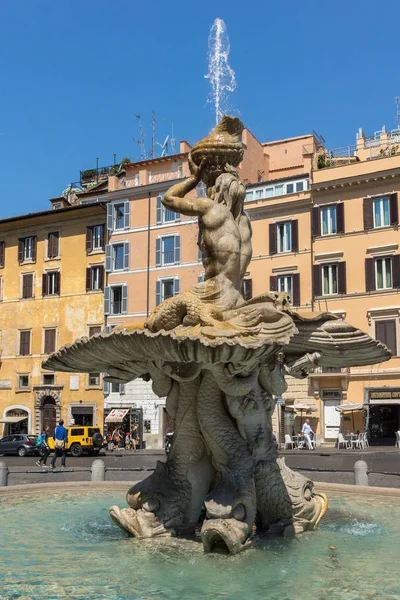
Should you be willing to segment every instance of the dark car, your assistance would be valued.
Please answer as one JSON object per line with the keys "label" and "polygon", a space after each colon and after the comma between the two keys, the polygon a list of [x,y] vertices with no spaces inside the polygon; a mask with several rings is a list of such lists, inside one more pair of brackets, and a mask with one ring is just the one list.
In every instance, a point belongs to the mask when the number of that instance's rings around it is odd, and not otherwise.
{"label": "dark car", "polygon": [[35,445],[36,440],[36,436],[23,434],[15,434],[4,437],[0,440],[0,454],[14,454],[18,455],[22,457],[28,454],[37,454],[37,449]]}

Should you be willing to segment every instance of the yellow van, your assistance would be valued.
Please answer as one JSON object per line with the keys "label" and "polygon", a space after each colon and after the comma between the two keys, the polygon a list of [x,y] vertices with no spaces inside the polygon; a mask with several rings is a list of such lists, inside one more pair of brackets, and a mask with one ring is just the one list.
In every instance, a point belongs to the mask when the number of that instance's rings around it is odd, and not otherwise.
{"label": "yellow van", "polygon": [[[72,456],[79,457],[85,452],[89,454],[98,454],[103,444],[103,437],[100,428],[89,426],[71,426],[66,428],[68,433],[68,437],[67,452],[70,452]],[[54,441],[53,437],[49,437],[48,442],[49,447],[52,451],[54,448]]]}

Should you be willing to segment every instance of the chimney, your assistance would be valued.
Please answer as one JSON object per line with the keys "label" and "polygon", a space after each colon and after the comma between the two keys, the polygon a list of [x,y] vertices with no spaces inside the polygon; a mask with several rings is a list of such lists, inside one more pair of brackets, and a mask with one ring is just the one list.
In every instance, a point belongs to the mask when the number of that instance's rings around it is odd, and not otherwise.
{"label": "chimney", "polygon": [[181,140],[180,143],[180,153],[185,153],[190,152],[190,151],[192,148],[192,146],[185,140]]}

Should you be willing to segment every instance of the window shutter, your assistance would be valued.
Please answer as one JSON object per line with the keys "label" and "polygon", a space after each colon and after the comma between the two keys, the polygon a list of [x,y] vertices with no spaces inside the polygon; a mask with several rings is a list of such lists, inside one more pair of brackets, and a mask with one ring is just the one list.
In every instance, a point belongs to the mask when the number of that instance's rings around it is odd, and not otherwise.
{"label": "window shutter", "polygon": [[92,290],[92,276],[91,278],[92,272],[92,270],[89,266],[86,270],[86,290],[87,292],[91,290]]}
{"label": "window shutter", "polygon": [[377,321],[375,324],[375,338],[385,344],[391,352],[393,356],[397,355],[396,325],[396,320],[386,320],[384,321]]}
{"label": "window shutter", "polygon": [[156,224],[158,225],[162,224],[163,218],[162,211],[163,213],[162,196],[163,195],[158,195],[156,199]]}
{"label": "window shutter", "polygon": [[42,295],[45,296],[48,294],[48,277],[46,273],[42,275]]}
{"label": "window shutter", "polygon": [[102,265],[100,266],[99,267],[99,285],[101,290],[105,289],[104,288],[104,266]]}
{"label": "window shutter", "polygon": [[370,198],[364,198],[363,201],[363,212],[364,230],[372,229],[373,227],[373,200]]}
{"label": "window shutter", "polygon": [[157,306],[161,304],[161,281],[156,281],[156,306]]}
{"label": "window shutter", "polygon": [[130,227],[130,204],[129,200],[128,200],[124,202],[124,229],[129,229]]}
{"label": "window shutter", "polygon": [[312,237],[316,237],[321,235],[320,211],[320,207],[314,207],[313,206],[311,215],[312,225]]}
{"label": "window shutter", "polygon": [[181,217],[181,214],[176,212],[175,213],[175,221],[180,221]]}
{"label": "window shutter", "polygon": [[292,252],[298,252],[299,245],[298,236],[298,220],[295,220],[291,221],[291,246]]}
{"label": "window shutter", "polygon": [[[104,395],[109,395],[110,393],[110,382],[106,381],[103,381],[103,389]],[[106,372],[104,375],[107,376]]]}
{"label": "window shutter", "polygon": [[125,242],[124,245],[124,270],[129,270],[130,264],[130,246],[129,242]]}
{"label": "window shutter", "polygon": [[400,288],[400,254],[397,254],[392,256],[392,270],[393,284],[393,288]]}
{"label": "window shutter", "polygon": [[174,236],[175,252],[175,263],[179,263],[180,261],[180,237],[181,236],[178,235]]}
{"label": "window shutter", "polygon": [[93,228],[91,227],[87,227],[86,230],[86,252],[88,255],[91,251],[92,253],[93,245]]}
{"label": "window shutter", "polygon": [[336,215],[337,233],[342,235],[345,231],[344,222],[344,204],[343,202],[336,204]]}
{"label": "window shutter", "polygon": [[51,239],[51,241],[50,245],[51,249],[51,256],[49,253],[49,258],[55,258],[59,256],[59,232],[53,232],[49,234],[49,243]]}
{"label": "window shutter", "polygon": [[112,247],[109,243],[105,248],[106,252],[106,269],[105,267],[106,272],[111,272],[112,270]]}
{"label": "window shutter", "polygon": [[23,262],[24,254],[24,239],[22,238],[21,237],[18,241],[18,262],[21,263]]}
{"label": "window shutter", "polygon": [[161,266],[161,238],[157,238],[156,241],[156,266]]}
{"label": "window shutter", "polygon": [[341,294],[345,295],[347,291],[346,282],[346,262],[344,261],[338,263],[338,293]]}
{"label": "window shutter", "polygon": [[122,288],[122,314],[127,314],[128,310],[128,287],[127,285],[123,285]]}
{"label": "window shutter", "polygon": [[180,282],[179,278],[175,278],[174,281],[174,296],[179,295],[180,291]]}
{"label": "window shutter", "polygon": [[0,268],[4,267],[5,259],[5,243],[6,242],[2,241],[0,243]]}
{"label": "window shutter", "polygon": [[391,225],[398,225],[399,223],[398,198],[398,194],[397,193],[393,193],[390,197],[390,213]]}
{"label": "window shutter", "polygon": [[102,250],[104,251],[105,241],[105,224],[103,224],[99,227],[101,227],[100,244]]}
{"label": "window shutter", "polygon": [[366,287],[366,291],[371,291],[375,290],[375,268],[374,259],[372,258],[369,258],[365,259],[365,273]]}
{"label": "window shutter", "polygon": [[276,276],[270,276],[270,291],[275,291],[275,293],[278,289],[278,277]]}
{"label": "window shutter", "polygon": [[56,272],[55,273],[55,294],[60,295],[60,272],[58,271]]}
{"label": "window shutter", "polygon": [[36,256],[37,242],[37,238],[38,237],[34,236],[32,238],[32,262],[36,262]]}
{"label": "window shutter", "polygon": [[297,273],[292,275],[292,305],[295,306],[299,306],[301,305],[300,298],[300,274]]}
{"label": "window shutter", "polygon": [[113,229],[113,205],[111,204],[107,204],[107,229],[110,231],[114,230]]}
{"label": "window shutter", "polygon": [[20,332],[20,355],[26,356],[30,354],[30,331],[24,331]]}
{"label": "window shutter", "polygon": [[119,391],[121,395],[124,395],[125,393],[125,384],[120,384],[120,386]]}
{"label": "window shutter", "polygon": [[25,298],[29,298],[33,297],[33,274],[27,274],[23,275],[23,282],[22,297]]}
{"label": "window shutter", "polygon": [[277,253],[277,227],[275,223],[273,223],[269,225],[269,254],[272,255]]}
{"label": "window shutter", "polygon": [[110,286],[109,288],[108,286],[104,288],[104,313],[105,315],[109,315],[110,313]]}
{"label": "window shutter", "polygon": [[313,296],[321,296],[322,294],[322,285],[321,266],[319,265],[313,265],[312,271],[313,275]]}
{"label": "window shutter", "polygon": [[56,331],[55,329],[46,329],[45,332],[45,344],[44,353],[46,354],[50,354],[54,352],[55,351]]}
{"label": "window shutter", "polygon": [[251,299],[253,295],[252,288],[252,279],[247,279],[243,280],[243,296],[246,301]]}

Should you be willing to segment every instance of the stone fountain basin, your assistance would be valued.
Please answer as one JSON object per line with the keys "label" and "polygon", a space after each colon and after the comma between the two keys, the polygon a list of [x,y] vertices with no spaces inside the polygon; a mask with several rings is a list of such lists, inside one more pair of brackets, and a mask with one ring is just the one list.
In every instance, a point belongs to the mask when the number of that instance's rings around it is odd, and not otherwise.
{"label": "stone fountain basin", "polygon": [[128,536],[111,522],[108,512],[110,504],[123,502],[127,487],[126,482],[34,484],[0,489],[0,586],[3,598],[90,599],[196,599],[200,598],[259,599],[299,598],[298,591],[305,588],[307,597],[336,599],[399,598],[400,582],[398,575],[398,558],[400,550],[400,490],[389,488],[366,488],[337,484],[317,484],[316,489],[329,494],[330,507],[317,531],[306,533],[296,539],[268,536],[256,537],[252,547],[239,555],[204,554],[202,544],[191,539],[170,539],[167,546],[164,540],[138,540]]}

